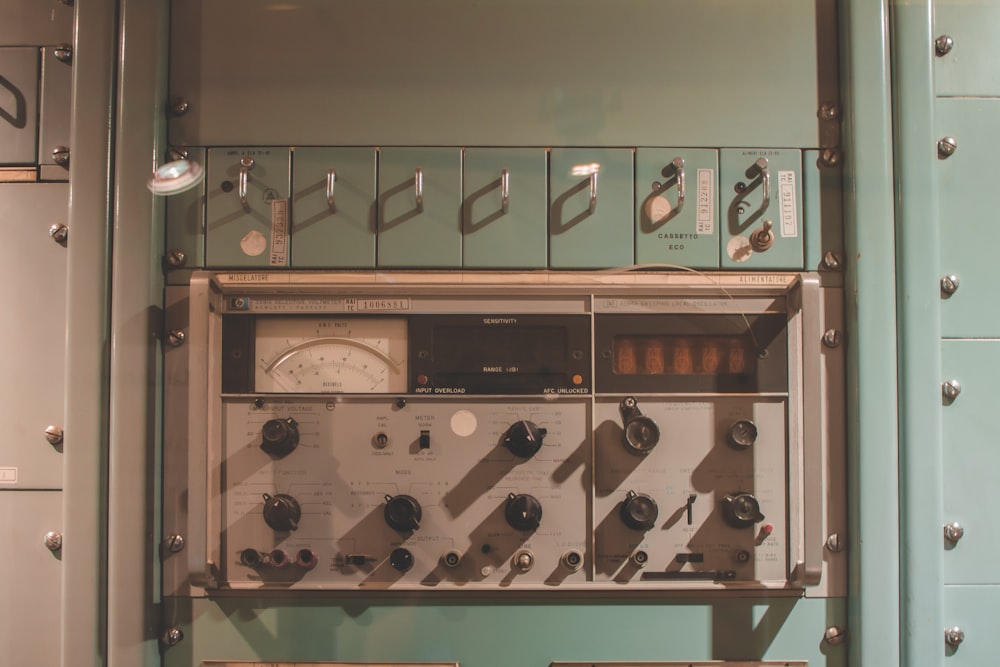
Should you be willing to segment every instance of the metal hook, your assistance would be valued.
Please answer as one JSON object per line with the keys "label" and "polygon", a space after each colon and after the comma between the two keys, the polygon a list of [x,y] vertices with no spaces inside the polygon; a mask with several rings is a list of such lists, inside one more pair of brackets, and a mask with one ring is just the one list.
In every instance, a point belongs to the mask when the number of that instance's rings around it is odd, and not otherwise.
{"label": "metal hook", "polygon": [[335,209],[334,189],[336,178],[336,173],[334,169],[330,169],[327,173],[326,180],[326,197],[328,205],[331,210]]}
{"label": "metal hook", "polygon": [[770,177],[767,158],[761,157],[756,160],[755,165],[761,176],[761,180],[763,193],[762,203],[759,211],[763,211],[768,208],[770,200]]}
{"label": "metal hook", "polygon": [[255,165],[255,160],[249,156],[242,156],[240,162],[241,166],[239,176],[239,196],[242,206],[245,210],[249,210],[249,206],[247,197],[248,193],[248,172]]}

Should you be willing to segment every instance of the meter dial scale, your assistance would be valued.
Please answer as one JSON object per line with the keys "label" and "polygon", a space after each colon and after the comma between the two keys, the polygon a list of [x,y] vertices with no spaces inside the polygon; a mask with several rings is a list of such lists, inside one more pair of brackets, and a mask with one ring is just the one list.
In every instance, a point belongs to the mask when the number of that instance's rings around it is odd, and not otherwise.
{"label": "meter dial scale", "polygon": [[404,393],[406,389],[406,321],[398,318],[262,318],[256,322],[255,345],[255,391],[263,393]]}

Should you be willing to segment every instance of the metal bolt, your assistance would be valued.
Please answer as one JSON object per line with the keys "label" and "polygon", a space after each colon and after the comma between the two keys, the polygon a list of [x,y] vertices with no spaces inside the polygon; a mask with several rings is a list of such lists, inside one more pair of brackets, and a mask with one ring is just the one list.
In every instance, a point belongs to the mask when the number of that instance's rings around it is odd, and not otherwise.
{"label": "metal bolt", "polygon": [[842,339],[840,331],[836,329],[828,329],[823,336],[823,344],[830,348],[837,348],[841,343]]}
{"label": "metal bolt", "polygon": [[832,270],[838,270],[841,266],[841,260],[836,254],[831,251],[825,254],[823,260],[823,264],[827,269]]}
{"label": "metal bolt", "polygon": [[169,265],[176,268],[183,267],[186,262],[186,254],[183,250],[177,249],[170,249],[168,253],[167,260]]}
{"label": "metal bolt", "polygon": [[833,102],[827,102],[822,105],[820,109],[820,117],[825,120],[833,120],[839,117],[839,108]]}
{"label": "metal bolt", "polygon": [[179,329],[174,329],[169,332],[168,337],[168,341],[171,346],[178,347],[182,345],[185,341],[186,335],[184,331]]}
{"label": "metal bolt", "polygon": [[951,295],[957,291],[960,285],[959,278],[954,274],[943,277],[941,280],[941,289],[944,294]]}
{"label": "metal bolt", "polygon": [[65,245],[68,237],[68,228],[65,224],[57,223],[50,227],[48,232],[50,237],[57,243],[61,245]]}
{"label": "metal bolt", "polygon": [[954,379],[946,381],[942,384],[942,390],[944,397],[950,400],[956,399],[961,392],[961,386],[959,381]]}
{"label": "metal bolt", "polygon": [[947,540],[953,543],[957,543],[964,535],[964,529],[957,521],[944,525],[944,535]]}
{"label": "metal bolt", "polygon": [[64,166],[68,165],[70,158],[70,149],[65,146],[58,146],[52,149],[51,154],[53,160],[56,164]]}
{"label": "metal bolt", "polygon": [[960,627],[956,626],[945,630],[945,640],[948,645],[952,647],[957,647],[964,641],[965,637],[964,631],[962,631]]}
{"label": "metal bolt", "polygon": [[838,533],[834,533],[829,536],[826,541],[826,548],[833,553],[839,553],[844,550],[844,545]]}
{"label": "metal bolt", "polygon": [[174,534],[167,537],[166,544],[167,548],[170,552],[175,553],[180,552],[184,548],[185,542],[183,536],[178,534]]}
{"label": "metal bolt", "polygon": [[954,41],[952,37],[948,35],[940,35],[935,41],[935,50],[938,56],[943,56],[949,53],[954,48]]}
{"label": "metal bolt", "polygon": [[48,442],[53,445],[58,445],[62,443],[64,438],[64,431],[61,427],[54,425],[48,425],[45,430],[45,437]]}
{"label": "metal bolt", "polygon": [[56,46],[53,52],[54,57],[61,62],[68,63],[72,61],[73,50],[71,45],[63,43]]}
{"label": "metal bolt", "polygon": [[823,639],[830,645],[838,645],[844,642],[845,637],[845,633],[839,626],[831,626],[826,629]]}
{"label": "metal bolt", "polygon": [[187,160],[189,157],[189,152],[186,148],[178,147],[172,147],[168,152],[168,157],[170,161]]}
{"label": "metal bolt", "polygon": [[183,632],[178,627],[172,627],[165,630],[164,631],[161,636],[161,642],[166,646],[175,646],[183,640],[184,636]]}
{"label": "metal bolt", "polygon": [[952,156],[957,150],[957,141],[954,137],[946,136],[938,141],[937,146],[939,157],[943,159]]}
{"label": "metal bolt", "polygon": [[190,110],[190,104],[185,98],[176,98],[171,104],[170,109],[173,115],[178,116],[182,116]]}
{"label": "metal bolt", "polygon": [[841,153],[835,149],[828,148],[823,150],[820,159],[823,166],[830,167],[834,167],[840,164],[841,158]]}
{"label": "metal bolt", "polygon": [[48,549],[53,552],[60,550],[62,546],[62,536],[60,533],[53,531],[49,531],[44,535],[43,542]]}

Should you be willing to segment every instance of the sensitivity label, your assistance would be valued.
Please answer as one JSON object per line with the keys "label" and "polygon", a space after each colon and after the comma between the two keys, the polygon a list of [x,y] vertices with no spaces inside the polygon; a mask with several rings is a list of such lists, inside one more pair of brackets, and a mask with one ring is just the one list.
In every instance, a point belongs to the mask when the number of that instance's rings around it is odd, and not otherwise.
{"label": "sensitivity label", "polygon": [[698,234],[714,234],[714,186],[715,178],[713,169],[697,169],[697,207],[696,230]]}
{"label": "sensitivity label", "polygon": [[796,201],[796,176],[794,171],[778,171],[779,191],[781,237],[798,237]]}
{"label": "sensitivity label", "polygon": [[0,484],[16,484],[18,481],[18,467],[0,467]]}
{"label": "sensitivity label", "polygon": [[273,199],[271,203],[271,250],[269,260],[269,266],[285,266],[287,262],[288,216],[288,199]]}

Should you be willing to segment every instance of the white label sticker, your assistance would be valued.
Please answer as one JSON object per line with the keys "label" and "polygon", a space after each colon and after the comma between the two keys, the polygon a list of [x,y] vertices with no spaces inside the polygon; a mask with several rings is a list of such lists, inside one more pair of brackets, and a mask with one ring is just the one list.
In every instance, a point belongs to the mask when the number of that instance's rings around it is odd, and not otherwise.
{"label": "white label sticker", "polygon": [[256,230],[250,230],[240,241],[240,247],[244,254],[253,257],[261,255],[265,250],[267,246],[267,239],[263,234]]}
{"label": "white label sticker", "polygon": [[697,194],[697,207],[696,230],[697,234],[713,234],[715,213],[714,200],[714,187],[715,177],[713,169],[697,169],[697,176],[698,187]]}
{"label": "white label sticker", "polygon": [[0,469],[0,483],[7,484],[16,484],[18,480],[18,467],[4,467]]}
{"label": "white label sticker", "polygon": [[794,171],[778,171],[779,183],[781,237],[798,237],[796,201],[795,193],[796,189],[796,176]]}
{"label": "white label sticker", "polygon": [[271,203],[271,250],[269,260],[269,266],[285,266],[287,257],[288,223],[288,199],[273,199]]}

